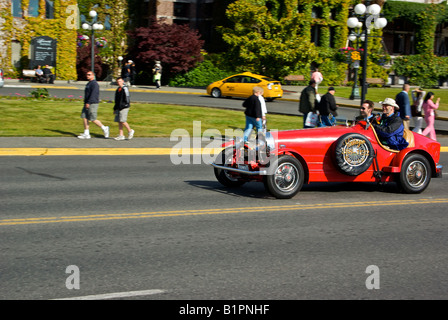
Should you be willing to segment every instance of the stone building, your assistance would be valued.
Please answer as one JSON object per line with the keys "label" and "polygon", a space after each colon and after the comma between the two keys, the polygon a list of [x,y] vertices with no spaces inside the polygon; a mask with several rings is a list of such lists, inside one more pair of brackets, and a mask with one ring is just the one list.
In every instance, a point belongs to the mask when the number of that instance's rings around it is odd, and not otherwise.
{"label": "stone building", "polygon": [[[0,66],[3,70],[6,77],[21,78],[23,69],[34,68],[33,62],[49,62],[57,79],[72,80],[76,79],[76,42],[78,23],[77,0],[0,0]],[[52,44],[46,47],[38,48],[37,44]],[[42,39],[36,43],[35,39]]]}

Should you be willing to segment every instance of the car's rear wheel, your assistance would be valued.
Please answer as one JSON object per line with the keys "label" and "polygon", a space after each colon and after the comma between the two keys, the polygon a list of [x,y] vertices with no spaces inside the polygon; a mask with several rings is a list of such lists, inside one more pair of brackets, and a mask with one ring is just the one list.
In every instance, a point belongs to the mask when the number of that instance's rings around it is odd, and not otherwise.
{"label": "car's rear wheel", "polygon": [[266,176],[265,181],[265,186],[271,195],[277,198],[287,199],[291,198],[301,190],[304,182],[304,170],[302,164],[293,156],[286,155],[280,157],[271,165],[273,169],[272,174]]}
{"label": "car's rear wheel", "polygon": [[402,164],[402,168],[399,174],[398,185],[405,193],[414,194],[423,192],[428,186],[430,182],[432,173],[431,168],[428,160],[423,155],[417,154],[412,154],[405,158]]}
{"label": "car's rear wheel", "polygon": [[211,96],[215,98],[220,98],[222,95],[221,90],[218,88],[213,88],[211,92]]}
{"label": "car's rear wheel", "polygon": [[[244,184],[246,182],[239,179],[234,176],[231,171],[229,171],[222,169],[214,168],[214,172],[215,176],[219,182],[223,185],[227,187],[238,187]],[[231,164],[233,159],[233,148],[227,148],[218,155],[216,163],[220,165],[226,166]]]}

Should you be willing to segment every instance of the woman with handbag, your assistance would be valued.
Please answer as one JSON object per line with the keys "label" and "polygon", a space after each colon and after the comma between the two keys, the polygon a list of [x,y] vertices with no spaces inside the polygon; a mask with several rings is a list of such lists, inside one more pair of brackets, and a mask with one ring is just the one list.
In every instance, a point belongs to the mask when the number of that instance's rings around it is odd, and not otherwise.
{"label": "woman with handbag", "polygon": [[434,93],[432,92],[428,92],[424,99],[423,106],[422,106],[424,111],[425,117],[425,121],[427,125],[425,129],[423,130],[422,135],[423,135],[427,136],[429,133],[429,138],[435,140],[437,140],[434,126],[435,116],[435,111],[439,106],[440,98],[437,98],[436,103],[433,102],[434,97]]}
{"label": "woman with handbag", "polygon": [[425,96],[426,92],[420,89],[413,89],[412,92],[413,105],[411,107],[411,113],[414,123],[414,128],[412,131],[417,133],[422,134],[422,124],[423,120],[422,111],[423,100]]}

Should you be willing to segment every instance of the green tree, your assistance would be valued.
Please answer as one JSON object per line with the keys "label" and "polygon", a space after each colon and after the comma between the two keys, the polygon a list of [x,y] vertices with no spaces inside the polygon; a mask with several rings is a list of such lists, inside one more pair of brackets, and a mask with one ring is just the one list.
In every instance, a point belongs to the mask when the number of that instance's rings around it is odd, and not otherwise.
{"label": "green tree", "polygon": [[282,77],[302,68],[317,57],[317,51],[309,36],[302,31],[303,21],[303,14],[299,13],[297,0],[238,0],[228,6],[226,13],[227,17],[233,24],[233,28],[221,27],[217,29],[223,34],[223,39],[230,47],[229,55],[236,68],[259,73],[276,78]]}
{"label": "green tree", "polygon": [[[98,12],[98,20],[107,27],[102,32],[95,32],[95,37],[105,37],[107,41],[107,45],[102,48],[98,54],[102,57],[102,62],[108,65],[113,72],[114,77],[119,76],[121,67],[118,57],[126,55],[128,40],[127,28],[129,23],[128,0],[78,0],[80,14],[85,16],[88,21],[91,19],[88,14],[89,11],[93,9]],[[83,33],[90,36],[90,32],[79,30]]]}

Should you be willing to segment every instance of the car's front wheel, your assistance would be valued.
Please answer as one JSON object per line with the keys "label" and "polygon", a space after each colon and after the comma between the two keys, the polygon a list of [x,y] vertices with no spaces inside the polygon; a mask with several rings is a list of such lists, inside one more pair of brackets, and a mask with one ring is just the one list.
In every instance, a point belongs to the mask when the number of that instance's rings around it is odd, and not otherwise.
{"label": "car's front wheel", "polygon": [[220,89],[218,88],[213,88],[211,92],[211,96],[215,98],[220,98],[222,94]]}
{"label": "car's front wheel", "polygon": [[302,165],[299,160],[292,156],[287,155],[281,156],[272,164],[273,172],[265,177],[265,186],[271,195],[277,198],[286,199],[291,198],[301,190],[304,182],[304,170]]}
{"label": "car's front wheel", "polygon": [[[226,170],[222,169],[214,168],[214,172],[215,176],[219,182],[223,185],[227,187],[238,187],[244,184],[246,182],[233,176],[231,171]],[[233,148],[229,148],[224,150],[218,155],[216,163],[220,165],[227,166],[231,165],[233,161]]]}
{"label": "car's front wheel", "polygon": [[430,164],[428,160],[423,155],[417,154],[412,154],[405,158],[402,164],[402,168],[397,181],[399,186],[405,193],[412,194],[420,193],[424,191],[428,186],[430,182],[432,173]]}

